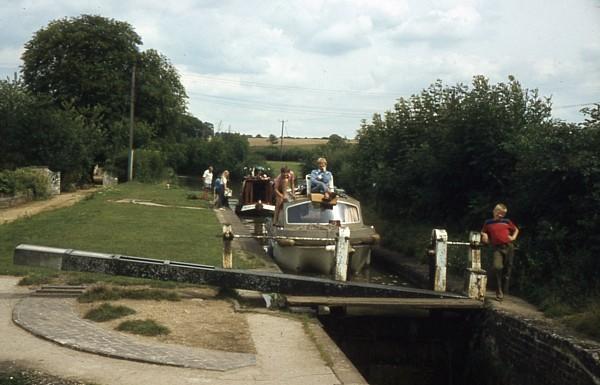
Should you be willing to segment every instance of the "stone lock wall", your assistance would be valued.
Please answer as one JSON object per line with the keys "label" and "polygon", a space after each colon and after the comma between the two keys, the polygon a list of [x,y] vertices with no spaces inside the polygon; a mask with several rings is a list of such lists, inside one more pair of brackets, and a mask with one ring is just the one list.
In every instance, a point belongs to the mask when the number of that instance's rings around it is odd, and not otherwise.
{"label": "stone lock wall", "polygon": [[[497,309],[491,309],[482,314],[482,320],[472,342],[471,359],[478,354],[482,355],[487,368],[482,370],[495,378],[491,381],[482,383],[522,385],[600,385],[600,344],[568,337],[561,336],[554,326],[544,321],[516,316]],[[473,361],[470,366],[478,366]]]}

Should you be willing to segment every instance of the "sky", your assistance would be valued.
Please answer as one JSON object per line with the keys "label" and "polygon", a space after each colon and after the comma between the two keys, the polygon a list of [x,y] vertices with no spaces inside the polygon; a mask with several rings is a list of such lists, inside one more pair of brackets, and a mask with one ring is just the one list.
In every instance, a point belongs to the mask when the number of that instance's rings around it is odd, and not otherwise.
{"label": "sky", "polygon": [[12,78],[19,70],[24,46],[36,32],[53,20],[85,14],[98,15],[129,23],[143,40],[142,50],[154,49],[165,55],[177,69],[189,97],[187,110],[200,120],[213,123],[217,131],[267,136],[271,134],[295,137],[327,137],[332,134],[353,139],[364,118],[368,123],[374,114],[391,110],[398,98],[417,94],[439,79],[447,86],[471,83],[474,76],[485,75],[491,83],[508,82],[508,75],[514,75],[524,88],[538,90],[541,96],[552,98],[554,118],[575,123],[583,121],[582,108],[600,102],[600,0],[461,0],[270,0],[177,0],[96,1],[88,0],[3,0],[0,4],[0,79]]}

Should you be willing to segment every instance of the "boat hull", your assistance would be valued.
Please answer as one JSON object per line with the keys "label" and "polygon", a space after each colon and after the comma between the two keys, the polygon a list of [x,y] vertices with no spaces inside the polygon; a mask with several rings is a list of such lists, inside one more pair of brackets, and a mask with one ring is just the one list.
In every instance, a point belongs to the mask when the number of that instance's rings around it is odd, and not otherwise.
{"label": "boat hull", "polygon": [[293,199],[284,203],[282,211],[278,217],[267,221],[265,225],[269,240],[269,251],[276,262],[285,270],[296,273],[311,272],[327,275],[333,274],[336,269],[336,239],[341,226],[345,228],[349,243],[347,259],[348,273],[355,274],[361,271],[366,265],[370,264],[371,248],[378,242],[379,237],[374,228],[363,223],[360,204],[357,200],[346,196],[325,202],[315,196],[320,194],[312,194],[308,196],[297,196]]}
{"label": "boat hull", "polygon": [[[272,251],[274,260],[286,270],[296,273],[307,272],[314,272],[326,275],[333,274],[336,264],[335,245],[282,246],[275,240],[272,244]],[[352,274],[360,272],[366,265],[370,264],[371,247],[366,245],[352,246],[349,255],[348,267]]]}

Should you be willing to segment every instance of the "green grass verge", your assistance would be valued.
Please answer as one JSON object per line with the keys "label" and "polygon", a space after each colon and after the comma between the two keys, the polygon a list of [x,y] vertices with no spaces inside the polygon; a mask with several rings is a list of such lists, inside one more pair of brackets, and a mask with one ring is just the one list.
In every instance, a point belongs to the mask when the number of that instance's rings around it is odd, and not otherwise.
{"label": "green grass verge", "polygon": [[120,324],[117,328],[117,330],[145,336],[152,336],[169,334],[170,330],[166,327],[155,322],[154,320],[147,319],[145,320],[137,320],[125,321]]}
{"label": "green grass verge", "polygon": [[98,286],[90,289],[77,298],[80,303],[86,303],[100,301],[113,301],[121,299],[152,300],[157,300],[180,301],[181,297],[177,292],[164,290],[152,289],[134,289],[118,287]]}
{"label": "green grass verge", "polygon": [[[15,275],[31,275],[31,284],[47,283],[48,277],[56,277],[56,272],[47,269],[13,265],[12,259],[14,248],[21,243],[169,260],[219,266],[222,262],[222,228],[207,201],[187,199],[188,191],[183,188],[167,188],[163,185],[143,184],[132,182],[96,192],[92,198],[84,200],[70,207],[49,211],[0,226],[0,274]],[[72,283],[87,283],[102,280],[120,284],[130,282],[145,283],[149,280],[105,276],[98,274],[60,274]],[[261,261],[244,258],[236,258],[234,254],[234,268],[249,268],[261,266]],[[118,200],[150,201],[172,207],[155,207],[129,203],[117,203]],[[174,206],[193,206],[201,209],[193,210]]]}
{"label": "green grass verge", "polygon": [[279,175],[281,167],[285,165],[293,171],[298,181],[298,177],[300,180],[304,177],[301,174],[301,162],[283,161],[267,161],[267,163],[272,170],[275,177]]}
{"label": "green grass verge", "polygon": [[104,322],[120,318],[129,315],[137,313],[135,310],[125,306],[114,306],[107,303],[102,303],[99,307],[91,309],[84,315],[84,319],[89,319],[98,322]]}

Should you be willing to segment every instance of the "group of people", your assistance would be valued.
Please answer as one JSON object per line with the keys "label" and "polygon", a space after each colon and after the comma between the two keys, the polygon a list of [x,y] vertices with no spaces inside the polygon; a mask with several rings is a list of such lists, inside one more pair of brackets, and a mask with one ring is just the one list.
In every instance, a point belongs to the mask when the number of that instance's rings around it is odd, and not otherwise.
{"label": "group of people", "polygon": [[[499,203],[493,208],[493,217],[484,222],[481,232],[481,239],[482,243],[491,245],[492,249],[494,275],[496,279],[496,300],[502,301],[504,294],[508,294],[510,279],[514,258],[514,242],[519,234],[519,229],[506,215],[508,210],[505,204]],[[280,174],[274,179],[274,188],[276,201],[274,217],[276,221],[284,203],[294,200],[295,182],[295,174],[286,165],[280,169]],[[335,197],[332,173],[327,170],[327,160],[321,157],[317,161],[318,168],[313,170],[310,175],[310,191],[323,194],[323,201],[329,201]],[[229,206],[228,199],[232,191],[228,188],[229,176],[229,171],[225,169],[219,178],[215,179],[214,188],[216,196],[215,207],[222,209]],[[213,167],[209,166],[203,173],[204,196],[206,200],[213,188]]]}
{"label": "group of people", "polygon": [[[214,187],[215,199],[215,206],[221,210],[229,206],[228,199],[231,193],[228,185],[229,179],[229,170],[224,170],[220,177],[216,178],[213,186],[213,167],[209,166],[204,172],[202,176],[203,184],[203,198],[208,200],[211,192]],[[274,188],[276,201],[275,218],[277,218],[284,202],[292,200],[294,196],[295,186],[295,175],[287,166],[281,167],[280,174],[274,179]],[[318,192],[323,194],[323,200],[327,201],[333,198],[334,194],[333,189],[333,177],[330,171],[326,169],[327,165],[327,161],[324,157],[317,160],[318,168],[312,171],[310,175],[310,190],[313,192]]]}
{"label": "group of people", "polygon": [[[284,203],[294,199],[295,183],[295,174],[286,166],[281,168],[280,173],[276,178],[274,182],[274,187],[276,199],[274,218],[276,222]],[[321,157],[317,160],[318,168],[313,170],[310,175],[310,192],[323,193],[323,201],[329,201],[335,197],[333,182],[333,177],[331,172],[327,170],[327,160]]]}
{"label": "group of people", "polygon": [[228,200],[231,195],[231,190],[228,185],[229,181],[229,170],[224,170],[220,176],[214,180],[214,186],[213,185],[213,167],[209,166],[204,172],[202,176],[203,184],[203,198],[208,200],[214,187],[215,207],[222,210],[229,206]]}

